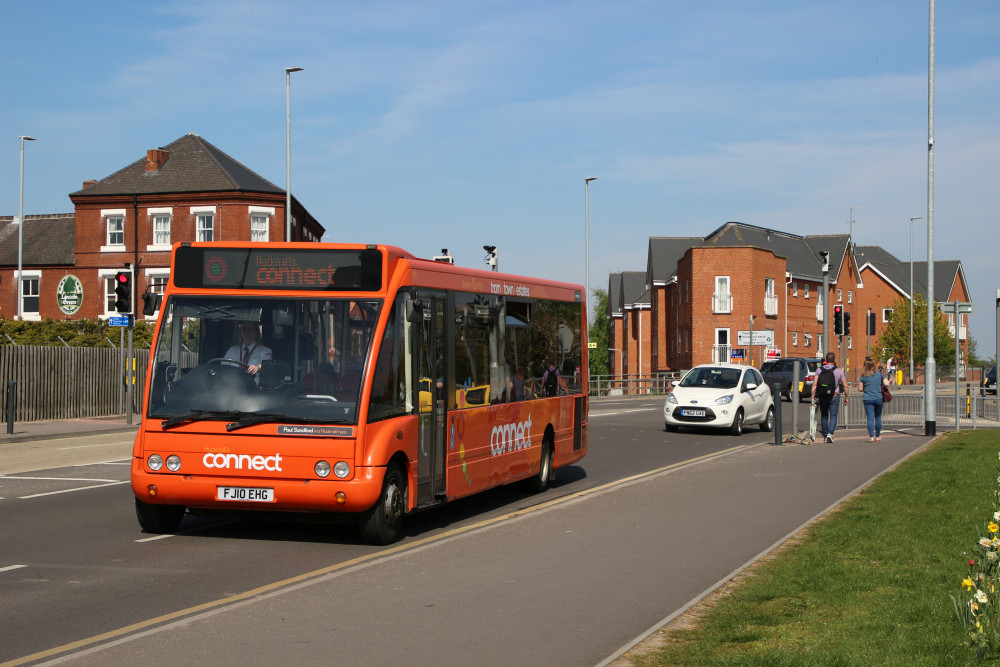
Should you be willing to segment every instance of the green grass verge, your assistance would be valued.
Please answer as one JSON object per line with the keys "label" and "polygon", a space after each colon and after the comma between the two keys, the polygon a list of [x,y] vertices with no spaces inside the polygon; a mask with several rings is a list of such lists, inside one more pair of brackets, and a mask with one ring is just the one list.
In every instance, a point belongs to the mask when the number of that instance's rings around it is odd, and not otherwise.
{"label": "green grass verge", "polygon": [[974,650],[965,646],[967,635],[955,616],[952,596],[958,596],[977,542],[993,512],[994,494],[998,487],[999,431],[981,430],[946,435],[875,482],[833,514],[807,529],[800,542],[785,549],[777,558],[761,563],[731,593],[716,600],[695,627],[671,633],[668,643],[655,653],[633,660],[638,665],[712,664],[717,665],[948,665],[977,664]]}

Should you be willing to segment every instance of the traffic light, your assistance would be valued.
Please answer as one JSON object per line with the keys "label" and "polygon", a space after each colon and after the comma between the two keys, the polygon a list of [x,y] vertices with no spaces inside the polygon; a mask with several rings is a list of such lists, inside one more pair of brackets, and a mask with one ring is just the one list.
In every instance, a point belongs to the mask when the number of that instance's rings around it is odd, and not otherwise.
{"label": "traffic light", "polygon": [[114,289],[115,299],[114,305],[117,313],[134,315],[133,288],[133,273],[132,269],[126,269],[117,272],[114,277],[115,285]]}
{"label": "traffic light", "polygon": [[843,316],[843,306],[838,305],[834,307],[833,317],[834,331],[834,335],[843,335],[844,331],[843,328],[844,321]]}
{"label": "traffic light", "polygon": [[843,331],[844,335],[850,335],[851,331],[850,329],[851,323],[851,314],[845,311],[842,316],[843,320]]}

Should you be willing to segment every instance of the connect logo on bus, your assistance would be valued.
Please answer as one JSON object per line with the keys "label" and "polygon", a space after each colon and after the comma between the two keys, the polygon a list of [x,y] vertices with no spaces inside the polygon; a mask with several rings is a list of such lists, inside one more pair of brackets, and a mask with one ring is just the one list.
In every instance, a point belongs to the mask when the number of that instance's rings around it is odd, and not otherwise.
{"label": "connect logo on bus", "polygon": [[203,456],[203,463],[206,468],[212,468],[227,469],[231,467],[238,470],[246,469],[251,470],[264,470],[281,472],[281,454],[275,454],[274,456],[225,454],[221,453],[208,453]]}
{"label": "connect logo on bus", "polygon": [[498,456],[508,452],[524,449],[530,447],[531,416],[526,421],[495,426],[491,431],[490,442],[492,456]]}

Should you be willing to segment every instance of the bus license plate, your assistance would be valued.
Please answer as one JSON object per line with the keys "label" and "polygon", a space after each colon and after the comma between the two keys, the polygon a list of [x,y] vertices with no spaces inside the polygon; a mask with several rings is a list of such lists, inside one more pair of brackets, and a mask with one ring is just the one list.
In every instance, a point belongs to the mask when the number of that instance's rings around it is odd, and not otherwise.
{"label": "bus license plate", "polygon": [[682,416],[693,417],[702,417],[706,416],[706,411],[702,409],[683,409],[682,412]]}
{"label": "bus license plate", "polygon": [[267,502],[275,502],[274,488],[223,487],[218,487],[218,492],[217,499],[221,501]]}

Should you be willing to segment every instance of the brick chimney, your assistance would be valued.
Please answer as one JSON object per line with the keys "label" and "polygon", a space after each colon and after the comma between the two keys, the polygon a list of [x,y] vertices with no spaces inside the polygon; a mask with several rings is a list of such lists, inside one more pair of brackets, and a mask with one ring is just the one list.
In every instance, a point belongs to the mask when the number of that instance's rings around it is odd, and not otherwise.
{"label": "brick chimney", "polygon": [[96,184],[98,180],[92,179],[87,179],[89,180],[84,180],[82,185],[82,189],[86,189]]}
{"label": "brick chimney", "polygon": [[149,149],[147,152],[147,156],[145,168],[145,172],[154,172],[159,170],[168,159],[170,154],[168,151],[161,149]]}

